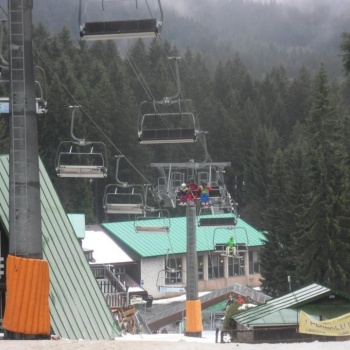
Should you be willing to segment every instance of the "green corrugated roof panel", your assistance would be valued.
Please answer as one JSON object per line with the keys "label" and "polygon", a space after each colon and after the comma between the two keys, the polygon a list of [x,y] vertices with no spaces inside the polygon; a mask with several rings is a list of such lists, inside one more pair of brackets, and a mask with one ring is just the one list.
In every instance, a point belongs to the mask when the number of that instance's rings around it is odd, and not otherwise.
{"label": "green corrugated roof panel", "polygon": [[296,309],[283,309],[250,322],[248,325],[250,326],[255,325],[261,325],[265,324],[270,326],[275,325],[293,325],[298,324],[298,310]]}
{"label": "green corrugated roof panel", "polygon": [[[41,161],[40,162],[41,209],[44,259],[48,261],[50,270],[50,301],[51,325],[53,333],[67,339],[86,339],[97,340],[112,339],[120,333],[113,316],[95,279],[74,232],[73,228],[63,208]],[[1,218],[7,230],[9,226],[8,217],[8,198],[9,194],[8,185],[9,181],[8,174],[8,156],[0,156],[0,190]]]}
{"label": "green corrugated roof panel", "polygon": [[85,216],[84,214],[80,214],[68,213],[67,215],[72,225],[75,232],[77,238],[82,239],[86,238],[85,237],[85,226],[86,228],[85,220]]}
{"label": "green corrugated roof panel", "polygon": [[8,170],[7,172],[8,166],[8,157],[2,156],[0,156],[0,185],[1,183],[0,190],[0,219],[3,224],[3,225],[7,230],[8,232],[8,227],[9,205],[9,183]]}
{"label": "green corrugated roof panel", "polygon": [[[135,229],[135,221],[108,223],[102,224],[103,228],[110,233],[136,253],[142,257],[148,257],[165,255],[170,247],[173,254],[186,253],[186,237],[187,233],[186,228],[186,217],[170,218],[170,234],[141,233],[137,233]],[[249,246],[262,246],[264,237],[263,234],[253,228],[242,220],[239,219],[237,227],[232,230],[225,228],[210,228],[196,227],[197,247],[197,252],[213,250],[215,243],[226,243],[232,234],[236,238],[236,243],[245,243]],[[155,219],[151,224],[155,226],[163,226],[164,219]],[[228,216],[231,214],[220,214],[211,217],[223,217]],[[141,219],[136,224],[142,226],[143,223]]]}
{"label": "green corrugated roof panel", "polygon": [[[327,295],[334,293],[334,291],[326,287],[316,284],[312,284],[308,286],[283,296],[269,300],[264,304],[248,310],[239,314],[238,314],[233,317],[237,322],[237,323],[246,325],[254,323],[254,321],[264,318],[277,312],[284,309],[301,307],[301,306],[311,302]],[[350,298],[350,297],[343,293],[339,293],[343,296]]]}

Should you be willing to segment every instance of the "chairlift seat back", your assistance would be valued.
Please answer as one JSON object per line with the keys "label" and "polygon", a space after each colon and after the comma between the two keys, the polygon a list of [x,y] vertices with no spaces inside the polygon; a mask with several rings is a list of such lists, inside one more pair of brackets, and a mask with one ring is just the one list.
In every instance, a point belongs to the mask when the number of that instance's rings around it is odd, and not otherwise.
{"label": "chairlift seat back", "polygon": [[236,243],[236,248],[237,252],[246,252],[248,249],[248,247],[246,243]]}
{"label": "chairlift seat back", "polygon": [[143,214],[143,207],[142,205],[132,204],[116,204],[108,203],[110,204],[106,204],[105,209],[107,214]]}
{"label": "chairlift seat back", "polygon": [[151,144],[172,143],[189,143],[196,142],[197,138],[197,132],[193,127],[188,129],[153,129],[143,130],[139,135],[139,142],[142,144]]}
{"label": "chairlift seat back", "polygon": [[105,201],[105,210],[107,214],[144,214],[144,206],[142,196],[140,193],[118,193],[112,192],[106,194]]}
{"label": "chairlift seat back", "polygon": [[81,27],[80,36],[86,40],[103,40],[123,38],[141,38],[154,37],[158,35],[159,31],[159,27],[157,23],[156,19],[142,19],[138,20],[117,21],[95,22],[87,22]]}
{"label": "chairlift seat back", "polygon": [[168,234],[170,230],[171,229],[167,226],[146,226],[136,225],[135,228],[137,233],[163,233]]}
{"label": "chairlift seat back", "polygon": [[58,176],[61,177],[99,178],[103,178],[107,176],[107,169],[105,166],[105,161],[102,153],[90,152],[60,152],[58,158],[56,170]]}
{"label": "chairlift seat back", "polygon": [[221,198],[222,196],[221,192],[220,187],[212,187],[212,189],[209,193],[210,198]]}
{"label": "chairlift seat back", "polygon": [[203,227],[232,227],[236,225],[237,223],[237,221],[235,217],[223,217],[221,218],[201,218],[200,217],[198,226]]}
{"label": "chairlift seat back", "polygon": [[166,285],[164,286],[159,286],[158,288],[159,292],[166,293],[185,293],[186,291],[186,286],[167,285]]}
{"label": "chairlift seat back", "polygon": [[86,178],[104,178],[107,176],[107,172],[105,167],[101,166],[92,166],[72,165],[60,165],[56,168],[57,174],[59,177],[63,177]]}
{"label": "chairlift seat back", "polygon": [[216,252],[220,252],[220,253],[224,251],[225,251],[226,247],[226,244],[224,243],[216,243],[214,247],[214,251]]}

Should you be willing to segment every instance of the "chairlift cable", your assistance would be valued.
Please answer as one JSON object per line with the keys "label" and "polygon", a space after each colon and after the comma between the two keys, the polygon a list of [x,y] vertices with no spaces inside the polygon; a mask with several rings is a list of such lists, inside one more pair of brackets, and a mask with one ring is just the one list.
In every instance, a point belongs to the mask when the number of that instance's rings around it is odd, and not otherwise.
{"label": "chairlift cable", "polygon": [[[150,90],[146,81],[143,77],[138,68],[137,65],[132,59],[126,51],[125,55],[136,76],[147,95],[150,100],[154,102],[155,98]],[[180,144],[181,149],[187,158],[188,159],[190,159],[190,157],[184,148],[183,145]],[[161,106],[155,105],[155,109],[161,112]],[[167,121],[163,119],[164,124],[168,126]],[[173,72],[171,65],[169,64],[171,68],[172,72]]]}
{"label": "chairlift cable", "polygon": [[[68,89],[63,83],[60,78],[51,68],[35,49],[34,50],[35,53],[48,69],[52,75],[52,76],[56,78],[66,92],[72,99],[78,106],[80,104]],[[81,105],[81,109],[83,112],[93,124],[97,129],[117,151],[120,155],[124,154],[121,151],[115,144],[108,136],[100,127],[84,108]],[[134,170],[149,184],[151,184],[151,183],[134,165],[126,156],[125,159]]]}
{"label": "chairlift cable", "polygon": [[150,100],[154,100],[154,98],[151,91],[148,86],[146,81],[143,77],[138,68],[136,64],[130,55],[127,53],[125,49],[123,49],[124,51],[124,53],[135,75],[139,81],[147,96]]}

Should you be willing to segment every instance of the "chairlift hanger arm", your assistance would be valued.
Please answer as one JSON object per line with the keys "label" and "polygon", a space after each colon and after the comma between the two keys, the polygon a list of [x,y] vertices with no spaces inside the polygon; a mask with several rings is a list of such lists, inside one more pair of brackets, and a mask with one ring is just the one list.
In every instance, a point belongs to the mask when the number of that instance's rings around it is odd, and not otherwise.
{"label": "chairlift hanger arm", "polygon": [[78,105],[69,106],[69,107],[72,111],[71,116],[71,126],[70,131],[73,144],[74,143],[78,145],[82,145],[82,146],[91,144],[93,143],[85,140],[87,139],[80,139],[75,136],[73,132],[74,128],[74,122],[75,114],[76,110],[80,108],[82,106]]}
{"label": "chairlift hanger arm", "polygon": [[181,91],[180,74],[179,76],[178,60],[182,59],[179,57],[168,57],[169,60],[175,60],[175,72],[176,76],[177,92],[175,95],[169,97],[165,97],[163,98],[164,104],[167,104],[171,102],[169,101],[177,100],[180,95]]}
{"label": "chairlift hanger arm", "polygon": [[4,59],[2,53],[3,49],[3,34],[4,28],[7,22],[7,19],[3,20],[0,20],[0,55],[0,62],[1,68],[9,69],[9,63]]}

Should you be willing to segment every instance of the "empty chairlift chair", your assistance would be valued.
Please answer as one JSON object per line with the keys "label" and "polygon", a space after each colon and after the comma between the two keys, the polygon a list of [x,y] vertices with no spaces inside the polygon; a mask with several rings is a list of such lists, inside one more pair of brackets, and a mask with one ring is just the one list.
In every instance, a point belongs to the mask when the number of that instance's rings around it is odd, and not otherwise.
{"label": "empty chairlift chair", "polygon": [[168,248],[165,265],[165,269],[160,270],[158,274],[157,281],[157,288],[159,292],[166,293],[182,293],[186,292],[186,283],[185,285],[186,277],[186,273],[181,267],[182,265],[180,260],[174,257],[170,259],[169,256],[169,250]]}
{"label": "empty chairlift chair", "polygon": [[94,142],[76,138],[73,133],[75,111],[80,106],[72,106],[71,123],[71,133],[72,141],[64,141],[59,144],[56,156],[56,172],[58,177],[85,178],[105,178],[107,175],[107,154],[105,144],[101,142]]}
{"label": "empty chairlift chair", "polygon": [[[197,141],[198,131],[196,128],[195,116],[190,112],[181,112],[181,105],[186,101],[191,101],[189,100],[180,100],[170,102],[172,106],[175,104],[178,106],[177,111],[171,112],[160,112],[159,107],[163,101],[146,102],[146,101],[142,102],[139,112],[139,120],[140,120],[138,132],[138,139],[140,144],[155,144],[178,143],[192,143]],[[142,114],[142,109],[146,104],[151,105],[155,109],[151,112]]]}
{"label": "empty chairlift chair", "polygon": [[138,139],[140,144],[155,144],[178,143],[192,143],[197,141],[198,132],[194,115],[191,111],[186,111],[187,105],[193,102],[189,99],[180,99],[180,82],[178,66],[178,57],[172,57],[168,59],[175,59],[176,76],[178,89],[176,95],[169,97],[165,97],[161,100],[157,101],[143,101],[140,105],[138,115]]}
{"label": "empty chairlift chair", "polygon": [[135,231],[138,233],[146,233],[165,234],[169,234],[170,230],[170,216],[168,211],[164,209],[145,208],[145,214],[147,215],[142,216],[138,216],[135,221]]}
{"label": "empty chairlift chair", "polygon": [[107,185],[105,191],[104,196],[104,200],[103,204],[106,214],[128,214],[143,215],[146,200],[147,192],[147,185],[128,184],[128,182],[124,182],[120,181],[118,177],[120,160],[124,158],[124,154],[115,156],[116,160],[116,183]]}
{"label": "empty chairlift chair", "polygon": [[[163,13],[160,0],[158,0],[158,5],[159,19],[154,18],[149,14],[150,12],[147,1],[145,1],[145,6],[142,8],[147,10],[147,17],[143,18],[123,20],[110,20],[86,21],[89,3],[94,2],[90,0],[80,0],[79,7],[79,14],[80,36],[86,40],[102,40],[121,39],[144,38],[149,38],[156,37],[160,32],[163,20]],[[113,15],[117,11],[122,9],[118,9],[118,7],[123,0],[97,0],[101,3],[100,14],[105,17]],[[142,9],[136,0],[136,7],[135,11],[131,11],[135,16],[139,16]],[[95,13],[94,11],[90,11],[91,13]]]}
{"label": "empty chairlift chair", "polygon": [[[104,207],[106,214],[132,214],[139,215],[144,213],[144,207],[143,198],[142,194],[134,191],[135,189],[134,187],[130,187],[126,190],[129,192],[121,192],[121,189],[116,185],[110,185],[106,187],[106,191],[104,202]],[[114,192],[110,192],[109,189],[114,188]]]}
{"label": "empty chairlift chair", "polygon": [[198,226],[201,227],[215,227],[234,228],[237,224],[237,217],[232,211],[230,214],[226,214],[221,216],[213,215],[212,212],[213,208],[200,208],[198,216]]}

